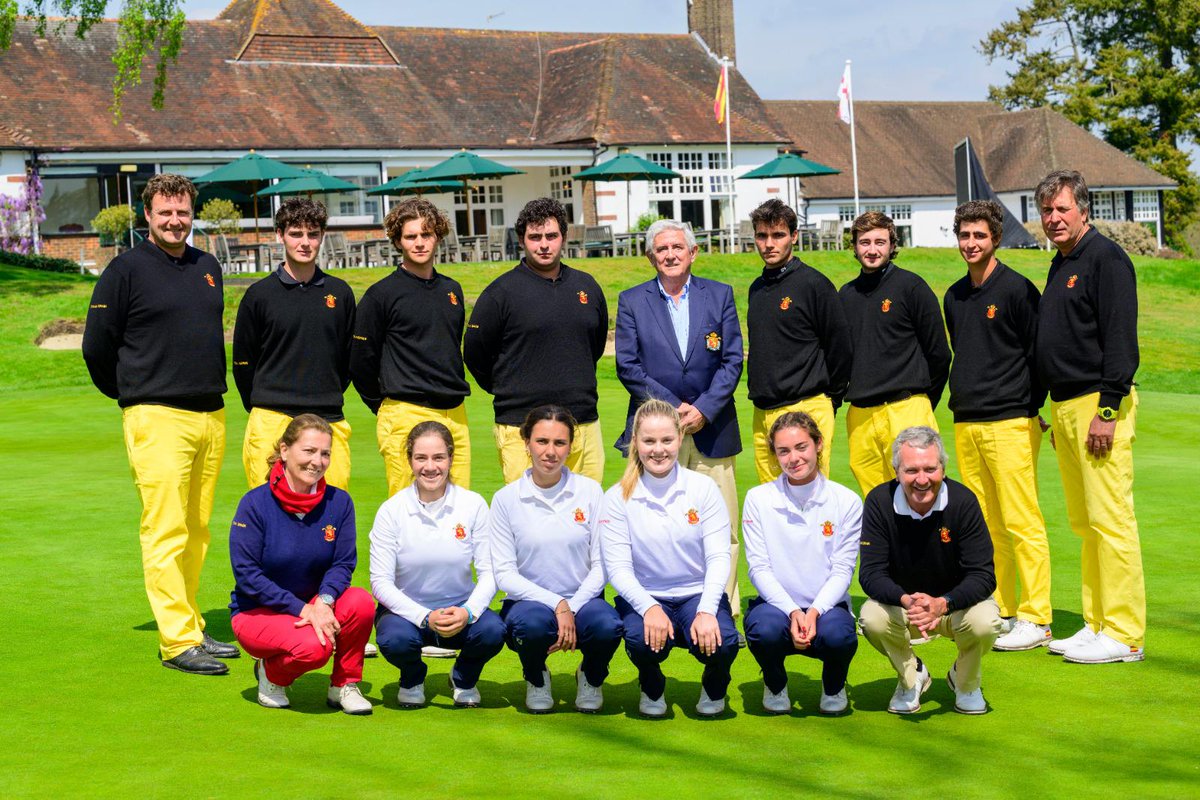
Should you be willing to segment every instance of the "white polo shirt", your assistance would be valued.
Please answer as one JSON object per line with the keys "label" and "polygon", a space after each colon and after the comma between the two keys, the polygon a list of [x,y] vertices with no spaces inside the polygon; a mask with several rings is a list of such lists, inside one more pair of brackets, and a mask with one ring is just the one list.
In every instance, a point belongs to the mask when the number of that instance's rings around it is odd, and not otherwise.
{"label": "white polo shirt", "polygon": [[644,474],[639,480],[628,501],[623,500],[619,483],[606,492],[601,544],[605,568],[615,590],[642,616],[659,601],[654,598],[675,599],[701,594],[699,611],[715,614],[730,573],[729,520],[728,512],[716,483],[709,477],[676,465],[671,474],[659,480]]}
{"label": "white polo shirt", "polygon": [[814,608],[821,614],[843,601],[849,605],[849,588],[857,560],[861,532],[863,504],[855,492],[819,474],[811,484],[798,487],[790,486],[785,475],[749,490],[745,497],[742,520],[743,542],[749,566],[750,579],[763,599],[787,615],[796,609]]}
{"label": "white polo shirt", "polygon": [[[486,609],[497,591],[488,556],[488,507],[480,494],[449,484],[443,498],[425,505],[418,500],[415,486],[410,485],[383,503],[378,512],[370,536],[370,571],[372,594],[386,609],[419,626],[433,609],[455,606],[467,608],[476,619]],[[477,574],[477,579],[472,577],[472,564]]]}
{"label": "white polo shirt", "polygon": [[603,490],[596,481],[563,468],[559,483],[547,492],[534,485],[530,468],[517,480],[502,488],[494,495],[489,518],[489,542],[491,562],[497,585],[510,599],[537,601],[553,609],[565,598],[574,613],[604,590],[605,577],[600,550],[599,520],[603,507]]}

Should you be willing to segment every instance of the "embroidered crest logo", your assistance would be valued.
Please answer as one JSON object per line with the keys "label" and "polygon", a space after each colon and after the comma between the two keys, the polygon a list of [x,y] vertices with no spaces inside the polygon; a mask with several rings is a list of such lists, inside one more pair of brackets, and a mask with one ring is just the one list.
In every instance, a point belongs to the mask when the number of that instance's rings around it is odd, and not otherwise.
{"label": "embroidered crest logo", "polygon": [[577,523],[582,523],[586,522],[585,512],[580,508],[576,508],[574,511],[574,521]]}
{"label": "embroidered crest logo", "polygon": [[587,293],[583,291],[579,291],[578,294],[579,302],[582,304],[588,304],[588,297]]}
{"label": "embroidered crest logo", "polygon": [[881,306],[881,311],[884,313],[888,313],[892,305],[892,301],[888,298],[882,301]]}
{"label": "embroidered crest logo", "polygon": [[721,344],[721,338],[715,331],[708,333],[705,339],[707,351],[719,351]]}
{"label": "embroidered crest logo", "polygon": [[687,520],[689,524],[694,525],[700,523],[700,518],[698,512],[695,508],[690,508],[687,512]]}
{"label": "embroidered crest logo", "polygon": [[988,319],[994,319],[996,315],[997,309],[996,305],[992,304],[987,307],[986,311],[986,315]]}
{"label": "embroidered crest logo", "polygon": [[210,273],[205,273],[204,278],[210,287],[215,287],[215,281],[213,277]]}
{"label": "embroidered crest logo", "polygon": [[946,527],[942,527],[939,532],[940,540],[944,543],[951,543],[951,534],[950,530]]}
{"label": "embroidered crest logo", "polygon": [[780,309],[785,311],[789,308],[792,303],[790,296],[786,296],[781,299],[780,305]]}
{"label": "embroidered crest logo", "polygon": [[331,294],[327,294],[324,299],[327,307],[331,309],[336,308],[336,297]]}
{"label": "embroidered crest logo", "polygon": [[1068,279],[1066,285],[1068,289],[1072,289],[1076,286],[1078,279],[1078,274],[1072,274]]}
{"label": "embroidered crest logo", "polygon": [[834,527],[832,522],[827,520],[823,523],[822,530],[822,535],[825,537],[832,537],[834,533]]}
{"label": "embroidered crest logo", "polygon": [[465,540],[467,535],[465,528],[461,523],[456,525],[454,531],[454,535],[455,539],[460,540]]}
{"label": "embroidered crest logo", "polygon": [[330,524],[325,526],[323,529],[324,539],[327,542],[334,542],[336,535],[336,527]]}
{"label": "embroidered crest logo", "polygon": [[451,305],[457,306],[459,303],[458,299],[452,291],[448,293],[449,300]]}

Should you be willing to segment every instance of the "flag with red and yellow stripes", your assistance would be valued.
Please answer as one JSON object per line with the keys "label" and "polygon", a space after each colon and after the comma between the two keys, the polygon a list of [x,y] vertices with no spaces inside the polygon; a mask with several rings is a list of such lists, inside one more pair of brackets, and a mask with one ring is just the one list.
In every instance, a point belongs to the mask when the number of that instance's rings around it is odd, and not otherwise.
{"label": "flag with red and yellow stripes", "polygon": [[715,95],[713,109],[715,118],[718,123],[723,123],[728,109],[728,96],[727,75],[728,69],[727,65],[722,65],[721,71],[718,84]]}

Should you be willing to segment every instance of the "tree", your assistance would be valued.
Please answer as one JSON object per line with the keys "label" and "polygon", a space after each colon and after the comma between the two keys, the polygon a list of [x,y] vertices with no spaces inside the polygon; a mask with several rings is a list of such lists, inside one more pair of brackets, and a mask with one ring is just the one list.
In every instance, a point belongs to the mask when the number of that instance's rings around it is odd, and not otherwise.
{"label": "tree", "polygon": [[1180,183],[1177,191],[1165,192],[1164,234],[1171,247],[1186,249],[1183,233],[1200,208],[1200,180],[1191,170],[1191,158],[1181,147],[1198,142],[1200,128],[1200,0],[1033,0],[1017,11],[1017,17],[992,30],[979,46],[989,62],[999,59],[1013,62],[1007,85],[990,87],[990,99],[1011,109],[1051,106],[1085,129],[1098,130],[1106,141]]}
{"label": "tree", "polygon": [[[157,53],[152,108],[163,108],[168,67],[177,61],[186,21],[182,7],[183,0],[121,0],[119,16],[117,22],[117,45],[112,56],[114,67],[112,111],[115,123],[121,118],[123,97],[128,90],[141,83],[143,63],[150,54]],[[83,40],[95,24],[103,20],[107,0],[26,0],[22,10],[19,0],[0,0],[0,49],[6,49],[11,45],[17,21],[23,16],[34,21],[37,36],[61,35],[73,26],[75,36]],[[49,19],[52,14],[61,19]]]}

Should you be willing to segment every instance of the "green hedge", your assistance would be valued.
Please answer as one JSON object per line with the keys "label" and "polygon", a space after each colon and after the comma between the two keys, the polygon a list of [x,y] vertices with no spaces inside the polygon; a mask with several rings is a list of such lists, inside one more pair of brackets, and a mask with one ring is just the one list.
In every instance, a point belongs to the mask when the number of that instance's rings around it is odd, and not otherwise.
{"label": "green hedge", "polygon": [[28,255],[0,250],[0,262],[15,266],[51,272],[68,273],[81,273],[81,266],[73,260],[39,255]]}

